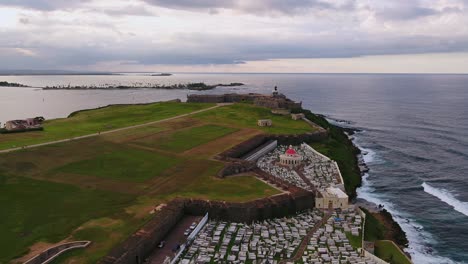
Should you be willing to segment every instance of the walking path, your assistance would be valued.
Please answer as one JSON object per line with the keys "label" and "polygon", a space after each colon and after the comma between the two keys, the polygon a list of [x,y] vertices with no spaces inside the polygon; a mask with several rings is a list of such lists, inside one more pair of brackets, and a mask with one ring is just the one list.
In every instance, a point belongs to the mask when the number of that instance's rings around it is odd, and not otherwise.
{"label": "walking path", "polygon": [[13,148],[2,150],[0,150],[0,153],[7,153],[24,149],[28,149],[35,148],[43,146],[55,144],[72,141],[72,140],[76,140],[93,137],[117,132],[126,130],[155,124],[164,122],[191,115],[211,110],[227,104],[218,104],[215,106],[204,109],[176,116],[160,120],[150,122],[131,126],[101,132],[80,136],[53,141],[42,143],[32,145],[24,146]]}
{"label": "walking path", "polygon": [[289,259],[285,259],[280,261],[279,264],[294,263],[294,262],[299,260],[303,255],[306,248],[309,242],[309,241],[317,230],[326,223],[331,216],[333,212],[334,211],[328,210],[320,222],[315,225],[307,234],[302,241],[294,256],[293,257]]}

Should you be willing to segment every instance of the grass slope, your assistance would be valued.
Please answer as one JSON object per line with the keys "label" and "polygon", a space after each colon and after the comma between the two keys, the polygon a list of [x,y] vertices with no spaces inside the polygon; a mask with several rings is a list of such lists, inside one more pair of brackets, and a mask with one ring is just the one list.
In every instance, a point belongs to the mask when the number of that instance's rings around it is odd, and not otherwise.
{"label": "grass slope", "polygon": [[133,200],[133,196],[103,191],[82,189],[71,185],[47,182],[20,177],[13,177],[2,175],[0,179],[0,206],[2,214],[0,228],[0,263],[6,263],[11,259],[27,252],[27,248],[38,240],[50,242],[56,242],[61,240],[75,228],[90,219],[114,214],[130,204]]}
{"label": "grass slope", "polygon": [[79,161],[67,164],[57,169],[58,172],[61,172],[110,178],[112,179],[141,182],[157,176],[167,169],[175,165],[181,161],[179,158],[165,154],[130,148],[122,148],[112,152],[99,154],[89,159]]}
{"label": "grass slope", "polygon": [[233,128],[215,125],[205,125],[203,126],[191,127],[187,129],[183,129],[170,134],[156,141],[149,139],[150,140],[143,139],[145,140],[136,141],[144,145],[149,146],[168,151],[180,152],[191,149],[197,146],[202,145],[216,139],[231,133],[237,131],[237,129]]}
{"label": "grass slope", "polygon": [[405,255],[401,251],[397,246],[390,241],[376,241],[375,244],[375,255],[384,260],[392,264],[411,264],[411,263]]}
{"label": "grass slope", "polygon": [[352,142],[347,138],[342,129],[331,124],[323,118],[314,114],[307,110],[303,110],[307,118],[329,131],[329,137],[326,141],[320,142],[315,142],[309,143],[313,148],[337,162],[343,177],[347,194],[349,195],[351,199],[356,197],[356,190],[361,184],[361,177],[357,162],[356,154],[358,154],[359,150],[353,146]]}
{"label": "grass slope", "polygon": [[[0,183],[0,207],[3,218],[0,223],[0,245],[8,250],[0,252],[0,264],[27,252],[28,247],[39,241],[57,242],[70,236],[74,239],[88,239],[94,241],[89,248],[68,253],[57,261],[81,263],[95,263],[113,247],[137,229],[151,217],[148,213],[154,206],[177,197],[184,197],[241,202],[277,194],[279,191],[249,175],[223,179],[215,177],[224,164],[210,159],[213,155],[245,140],[244,136],[256,133],[256,117],[250,121],[249,110],[256,116],[260,112],[270,113],[248,105],[248,110],[242,110],[242,115],[232,119],[228,118],[213,122],[207,116],[184,118],[85,139],[2,154],[0,161],[0,172],[8,172],[8,176],[2,176]],[[138,115],[132,123],[148,118],[162,119],[168,115],[195,110],[188,104],[163,103],[169,108],[157,112],[166,114],[157,117],[151,116],[140,117],[145,111],[134,108],[146,107],[149,114],[163,106],[158,104],[143,106],[120,106],[113,114],[120,115],[120,111],[138,111]],[[119,119],[108,112],[108,108],[81,112],[68,119],[81,118],[77,123],[89,121],[96,124],[80,132],[91,131],[108,120]],[[303,122],[290,120],[289,117],[277,117],[277,126],[284,130],[289,126],[281,123],[293,122],[290,132],[311,129]],[[55,135],[60,136],[76,133],[67,129],[69,122],[60,132],[57,124]],[[21,142],[33,134],[16,134]],[[39,140],[45,140],[53,129],[46,131]],[[208,111],[215,115],[220,108]],[[147,145],[139,145],[138,142],[151,142]],[[207,106],[198,104],[195,108]],[[190,109],[177,109],[186,106]],[[66,121],[56,120],[50,123]]]}
{"label": "grass slope", "polygon": [[199,110],[213,106],[213,104],[187,103],[165,102],[139,105],[115,105],[97,109],[76,112],[67,118],[49,120],[44,123],[44,131],[29,132],[25,133],[0,134],[0,149],[5,149],[69,138],[125,127],[148,122],[160,120],[187,113]]}
{"label": "grass slope", "polygon": [[[235,104],[220,108],[213,111],[205,112],[194,115],[194,117],[208,122],[220,124],[229,124],[234,126],[259,129],[266,133],[275,134],[299,134],[314,131],[306,122],[293,120],[289,115],[285,116],[277,115],[272,114],[270,109],[255,106],[250,104],[242,103]],[[271,119],[273,124],[271,127],[258,127],[256,122],[260,119]]]}

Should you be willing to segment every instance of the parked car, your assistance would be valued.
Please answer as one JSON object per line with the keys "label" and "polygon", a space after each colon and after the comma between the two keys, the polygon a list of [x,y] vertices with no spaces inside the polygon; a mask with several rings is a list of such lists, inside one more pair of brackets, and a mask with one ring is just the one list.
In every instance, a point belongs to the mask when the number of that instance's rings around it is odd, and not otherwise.
{"label": "parked car", "polygon": [[187,236],[191,233],[191,229],[187,229],[186,231],[185,229],[184,235]]}
{"label": "parked car", "polygon": [[197,224],[197,222],[193,222],[190,227],[191,230],[194,230],[196,228]]}
{"label": "parked car", "polygon": [[162,241],[158,244],[158,248],[163,248],[165,246],[166,242],[165,241]]}

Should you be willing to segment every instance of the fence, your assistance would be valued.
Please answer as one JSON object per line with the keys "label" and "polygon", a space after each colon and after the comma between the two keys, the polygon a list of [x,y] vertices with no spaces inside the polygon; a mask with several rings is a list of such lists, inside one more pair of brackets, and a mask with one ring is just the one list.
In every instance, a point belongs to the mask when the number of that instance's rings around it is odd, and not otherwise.
{"label": "fence", "polygon": [[180,257],[184,253],[185,249],[189,247],[195,238],[208,221],[208,213],[206,213],[204,217],[202,219],[198,224],[195,229],[191,232],[187,239],[187,242],[183,244],[177,254],[174,258],[170,263],[170,264],[174,264],[178,262]]}
{"label": "fence", "polygon": [[77,248],[84,248],[88,246],[91,242],[92,241],[73,241],[75,242],[71,242],[65,243],[55,246],[49,248],[37,255],[25,262],[25,264],[45,264],[50,262],[60,255],[61,254],[69,250]]}
{"label": "fence", "polygon": [[275,140],[270,143],[269,143],[265,146],[262,147],[256,151],[245,158],[245,160],[250,161],[256,161],[267,153],[271,151],[277,147],[277,140]]}

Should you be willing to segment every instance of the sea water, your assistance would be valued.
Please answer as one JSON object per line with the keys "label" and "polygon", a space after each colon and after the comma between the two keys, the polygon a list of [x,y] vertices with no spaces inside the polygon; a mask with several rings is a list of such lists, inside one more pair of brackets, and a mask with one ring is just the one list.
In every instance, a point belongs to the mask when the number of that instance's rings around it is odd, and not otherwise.
{"label": "sea water", "polygon": [[[415,263],[468,263],[468,75],[387,75],[345,74],[175,74],[171,76],[148,76],[144,74],[128,74],[116,76],[0,76],[0,81],[16,82],[37,87],[57,85],[108,85],[141,83],[146,84],[170,84],[194,82],[204,82],[208,84],[239,82],[247,84],[240,87],[221,87],[214,90],[194,93],[204,93],[251,92],[270,93],[275,85],[290,98],[303,102],[303,107],[324,115],[331,119],[349,121],[344,124],[362,130],[355,135],[356,144],[367,152],[364,158],[371,170],[363,177],[363,185],[358,191],[358,197],[383,205],[391,212],[407,234],[410,243],[408,249]],[[41,90],[37,88],[10,88],[0,87],[0,123],[10,119],[42,116],[49,118],[65,117],[72,111],[117,103],[139,103],[179,98],[185,101],[188,90],[153,90],[149,89],[135,90]]]}

